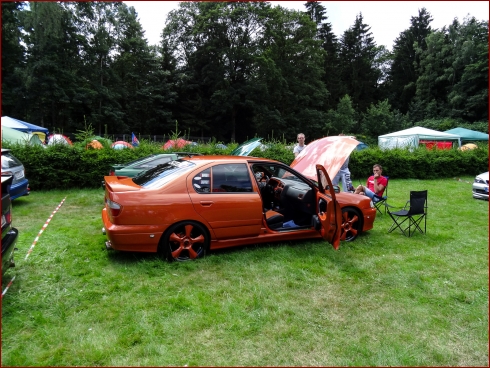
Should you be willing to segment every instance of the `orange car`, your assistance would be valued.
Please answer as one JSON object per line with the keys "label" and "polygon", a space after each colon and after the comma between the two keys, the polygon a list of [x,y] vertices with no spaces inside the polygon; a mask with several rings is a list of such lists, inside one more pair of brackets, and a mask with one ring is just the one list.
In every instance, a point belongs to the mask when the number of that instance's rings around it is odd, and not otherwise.
{"label": "orange car", "polygon": [[[272,160],[250,157],[228,156],[195,156],[177,160],[155,167],[134,178],[115,176],[105,176],[105,206],[102,212],[103,230],[107,235],[106,247],[122,251],[157,252],[164,258],[170,260],[187,260],[202,257],[209,250],[249,244],[312,238],[324,239],[338,249],[341,237],[346,239],[348,235],[371,229],[377,211],[371,207],[369,198],[352,194],[335,193],[327,170],[321,165],[315,165],[315,181],[282,163]],[[339,198],[348,196],[350,203],[342,204]]]}

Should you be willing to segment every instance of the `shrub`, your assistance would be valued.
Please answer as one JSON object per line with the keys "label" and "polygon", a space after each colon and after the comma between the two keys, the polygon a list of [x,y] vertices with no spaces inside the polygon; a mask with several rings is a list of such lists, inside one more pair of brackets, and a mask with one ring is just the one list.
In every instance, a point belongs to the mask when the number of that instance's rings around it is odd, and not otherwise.
{"label": "shrub", "polygon": [[[141,140],[138,148],[118,150],[107,148],[99,150],[86,150],[82,143],[76,143],[72,146],[59,144],[46,147],[15,144],[15,145],[4,144],[4,146],[12,149],[14,155],[24,164],[31,189],[35,190],[50,189],[91,188],[99,187],[104,176],[108,174],[111,166],[118,163],[125,163],[154,153],[188,151],[207,155],[212,154],[220,155],[229,154],[238,144],[229,144],[226,149],[218,149],[215,142],[162,151],[162,143]],[[381,164],[385,175],[395,178],[433,179],[467,175],[474,175],[488,170],[488,145],[479,144],[480,148],[468,151],[452,150],[430,150],[423,147],[411,151],[404,149],[384,150],[374,147],[352,153],[349,164],[352,178],[363,182],[371,174],[373,163]],[[252,152],[251,156],[273,159],[289,165],[294,159],[292,148],[293,144],[286,145],[279,141],[263,142],[265,149],[258,148]]]}

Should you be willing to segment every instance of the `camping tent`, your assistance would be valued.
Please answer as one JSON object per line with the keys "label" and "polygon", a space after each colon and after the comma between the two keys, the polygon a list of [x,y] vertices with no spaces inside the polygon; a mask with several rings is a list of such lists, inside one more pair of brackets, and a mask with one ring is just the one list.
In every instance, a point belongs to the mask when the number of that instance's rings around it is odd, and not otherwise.
{"label": "camping tent", "polygon": [[48,137],[48,141],[47,144],[50,145],[58,144],[73,145],[70,139],[67,137],[61,134],[53,134]]}
{"label": "camping tent", "polygon": [[445,131],[445,133],[448,133],[457,135],[461,137],[461,142],[480,141],[488,141],[489,139],[489,134],[484,133],[477,131],[472,130],[459,127],[457,128],[456,128]]}
{"label": "camping tent", "polygon": [[185,146],[186,145],[193,145],[194,143],[195,142],[184,140],[186,139],[179,138],[176,140],[169,140],[166,142],[162,148],[165,150],[172,148],[177,148],[179,149]]}
{"label": "camping tent", "polygon": [[448,141],[457,143],[458,147],[460,146],[460,136],[453,134],[438,131],[416,126],[408,129],[379,136],[378,139],[378,145],[380,149],[406,148],[407,147],[412,149],[419,146],[420,140],[433,141]]}
{"label": "camping tent", "polygon": [[2,141],[7,141],[13,143],[27,144],[34,145],[42,145],[41,141],[37,135],[31,133],[27,133],[4,126],[1,127],[2,135]]}
{"label": "camping tent", "polygon": [[90,143],[87,144],[85,148],[88,149],[102,149],[104,148],[102,144],[97,140],[93,139]]}
{"label": "camping tent", "polygon": [[117,141],[111,144],[111,148],[119,150],[121,149],[130,148],[132,149],[133,147],[130,143],[123,141]]}
{"label": "camping tent", "polygon": [[47,128],[42,127],[17,119],[6,116],[1,116],[1,125],[24,132],[29,133],[33,133],[38,135],[41,141],[44,141],[48,132]]}

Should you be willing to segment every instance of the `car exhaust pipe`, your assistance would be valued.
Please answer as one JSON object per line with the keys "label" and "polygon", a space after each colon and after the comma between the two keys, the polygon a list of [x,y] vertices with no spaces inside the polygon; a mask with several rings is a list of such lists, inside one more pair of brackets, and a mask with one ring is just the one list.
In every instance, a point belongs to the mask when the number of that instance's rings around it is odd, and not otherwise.
{"label": "car exhaust pipe", "polygon": [[106,241],[105,244],[107,250],[109,250],[113,249],[112,246],[111,242],[110,241]]}

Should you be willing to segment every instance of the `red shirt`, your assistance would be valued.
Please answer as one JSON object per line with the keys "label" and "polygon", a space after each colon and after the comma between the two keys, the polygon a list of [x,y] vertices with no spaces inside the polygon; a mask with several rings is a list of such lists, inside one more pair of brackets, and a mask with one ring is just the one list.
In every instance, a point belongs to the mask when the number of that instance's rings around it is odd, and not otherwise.
{"label": "red shirt", "polygon": [[375,195],[382,196],[387,185],[387,180],[384,176],[380,176],[377,180],[378,185],[382,185],[383,186],[383,190],[379,192],[376,192],[374,190],[374,177],[372,174],[367,180],[366,187],[377,194]]}

